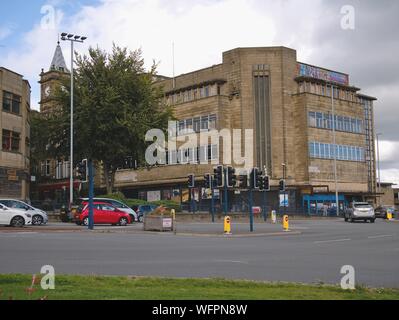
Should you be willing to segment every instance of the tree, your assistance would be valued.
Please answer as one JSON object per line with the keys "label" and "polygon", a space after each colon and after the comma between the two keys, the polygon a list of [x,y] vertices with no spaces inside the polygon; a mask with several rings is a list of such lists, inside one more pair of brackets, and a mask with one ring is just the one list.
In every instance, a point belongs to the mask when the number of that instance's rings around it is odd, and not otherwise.
{"label": "tree", "polygon": [[[153,85],[153,80],[156,74],[156,67],[154,63],[150,71],[145,70],[141,50],[130,52],[125,48],[121,48],[114,45],[110,55],[98,48],[90,48],[88,55],[81,56],[76,54],[76,69],[74,76],[74,159],[88,158],[100,162],[103,168],[108,194],[113,191],[116,170],[126,156],[133,156],[139,163],[143,163],[146,148],[148,144],[144,139],[145,133],[152,128],[166,130],[168,121],[172,116],[172,109],[163,103],[163,94],[161,88]],[[60,107],[48,119],[51,133],[48,138],[52,146],[51,152],[54,156],[69,155],[70,89],[69,80],[64,80],[62,86],[56,91],[55,96]]]}

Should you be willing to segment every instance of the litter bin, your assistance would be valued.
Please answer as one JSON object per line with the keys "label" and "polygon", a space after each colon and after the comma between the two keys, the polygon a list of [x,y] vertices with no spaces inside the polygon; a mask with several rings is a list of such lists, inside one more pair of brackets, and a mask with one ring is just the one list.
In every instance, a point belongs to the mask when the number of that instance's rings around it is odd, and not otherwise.
{"label": "litter bin", "polygon": [[70,222],[70,218],[68,210],[66,206],[64,205],[63,205],[60,210],[60,218],[62,222]]}

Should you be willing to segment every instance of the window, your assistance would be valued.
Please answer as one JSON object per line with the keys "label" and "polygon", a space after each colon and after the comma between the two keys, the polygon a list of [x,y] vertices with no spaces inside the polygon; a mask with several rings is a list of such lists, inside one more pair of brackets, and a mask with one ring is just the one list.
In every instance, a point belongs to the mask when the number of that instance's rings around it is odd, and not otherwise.
{"label": "window", "polygon": [[208,126],[209,123],[208,122],[209,118],[208,120],[208,116],[202,116],[201,119],[201,131],[208,130],[209,127]]}
{"label": "window", "polygon": [[20,150],[20,133],[15,132],[3,129],[2,134],[2,148],[4,151],[8,151],[19,152]]}
{"label": "window", "polygon": [[320,156],[321,158],[325,158],[325,154],[324,145],[322,142],[320,145]]}
{"label": "window", "polygon": [[337,130],[342,131],[344,130],[344,123],[343,118],[342,116],[338,116]]}
{"label": "window", "polygon": [[358,133],[357,126],[357,120],[353,118],[351,118],[351,126],[350,130],[351,129],[350,131],[356,133]]}
{"label": "window", "polygon": [[200,132],[201,125],[200,122],[201,122],[200,117],[196,117],[198,118],[194,118],[194,120],[192,121],[194,121],[193,125],[194,129],[194,132]]}
{"label": "window", "polygon": [[5,91],[3,91],[3,110],[5,111],[14,113],[19,115],[20,113],[21,97],[18,95],[13,94]]}
{"label": "window", "polygon": [[318,112],[316,114],[316,126],[319,128],[323,128],[323,114]]}
{"label": "window", "polygon": [[209,97],[210,95],[210,93],[209,86],[206,86],[204,90],[204,93],[205,97]]}
{"label": "window", "polygon": [[193,131],[193,119],[187,119],[185,125],[187,134],[188,133],[192,133]]}
{"label": "window", "polygon": [[308,115],[309,126],[314,127],[316,127],[316,116],[315,112],[309,112]]}
{"label": "window", "polygon": [[350,124],[350,118],[348,117],[344,117],[344,131],[349,132],[351,131]]}
{"label": "window", "polygon": [[210,115],[209,118],[209,130],[217,129],[216,128],[216,115],[214,114],[212,115]]}
{"label": "window", "polygon": [[218,160],[218,145],[211,145],[210,148],[211,152],[210,156],[210,160]]}
{"label": "window", "polygon": [[185,120],[181,120],[178,125],[179,127],[179,134],[180,134],[184,133],[185,129]]}
{"label": "window", "polygon": [[199,151],[199,161],[202,163],[206,163],[208,159],[207,155],[208,147],[206,146],[200,146]]}

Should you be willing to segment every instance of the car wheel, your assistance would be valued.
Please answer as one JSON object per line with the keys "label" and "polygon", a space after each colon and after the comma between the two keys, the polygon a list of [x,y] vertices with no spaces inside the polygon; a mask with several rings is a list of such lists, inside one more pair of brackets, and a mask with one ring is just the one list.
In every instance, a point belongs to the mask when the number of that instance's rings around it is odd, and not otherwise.
{"label": "car wheel", "polygon": [[131,224],[133,224],[135,221],[135,216],[134,215],[130,215],[131,220]]}
{"label": "car wheel", "polygon": [[347,215],[344,215],[344,221],[347,222],[348,220],[348,219]]}
{"label": "car wheel", "polygon": [[371,224],[372,223],[375,223],[375,219],[370,219]]}
{"label": "car wheel", "polygon": [[39,215],[34,215],[32,218],[32,225],[42,225],[43,223],[43,217]]}
{"label": "car wheel", "polygon": [[353,219],[351,216],[349,216],[348,221],[351,223],[353,223],[354,220]]}
{"label": "car wheel", "polygon": [[121,226],[126,226],[128,223],[128,219],[124,217],[122,217],[121,219],[120,217],[119,224]]}
{"label": "car wheel", "polygon": [[11,220],[10,225],[14,227],[20,227],[24,226],[25,222],[24,218],[20,217],[21,216],[17,216],[15,217]]}
{"label": "car wheel", "polygon": [[80,226],[82,223],[80,221],[76,221],[76,225]]}
{"label": "car wheel", "polygon": [[83,224],[84,226],[88,226],[89,224],[89,218],[87,217],[83,219]]}
{"label": "car wheel", "polygon": [[143,216],[139,216],[138,219],[138,220],[141,224],[144,220]]}

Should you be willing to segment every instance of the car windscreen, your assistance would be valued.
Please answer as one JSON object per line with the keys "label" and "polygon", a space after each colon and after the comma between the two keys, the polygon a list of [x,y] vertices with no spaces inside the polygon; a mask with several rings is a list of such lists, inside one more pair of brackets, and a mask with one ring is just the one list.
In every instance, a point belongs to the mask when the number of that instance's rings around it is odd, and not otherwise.
{"label": "car windscreen", "polygon": [[354,204],[354,207],[357,208],[371,208],[373,207],[369,204]]}

